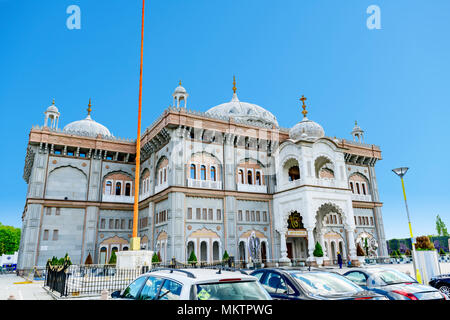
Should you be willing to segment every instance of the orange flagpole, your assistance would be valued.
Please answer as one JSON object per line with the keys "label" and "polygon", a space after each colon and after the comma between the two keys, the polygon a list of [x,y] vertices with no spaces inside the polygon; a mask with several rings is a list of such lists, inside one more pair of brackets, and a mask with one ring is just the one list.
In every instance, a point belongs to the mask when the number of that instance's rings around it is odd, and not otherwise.
{"label": "orange flagpole", "polygon": [[137,235],[139,209],[138,205],[139,199],[139,193],[140,171],[140,150],[141,128],[141,120],[142,98],[142,86],[143,64],[143,55],[144,33],[144,24],[145,4],[145,0],[143,0],[142,9],[142,18],[141,41],[140,71],[139,94],[138,123],[137,135],[136,146],[136,150],[135,183],[134,203],[133,216],[133,229],[130,247],[131,250],[140,250],[140,239]]}

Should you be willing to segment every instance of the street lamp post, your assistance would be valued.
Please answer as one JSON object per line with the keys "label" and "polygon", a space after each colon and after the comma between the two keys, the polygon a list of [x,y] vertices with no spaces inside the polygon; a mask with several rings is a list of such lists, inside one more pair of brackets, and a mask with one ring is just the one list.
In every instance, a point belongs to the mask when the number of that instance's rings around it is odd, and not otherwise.
{"label": "street lamp post", "polygon": [[416,260],[415,239],[414,239],[411,225],[409,212],[406,195],[403,177],[405,175],[409,168],[407,167],[400,167],[402,168],[397,168],[392,170],[395,174],[399,176],[401,180],[404,198],[406,209],[408,221],[411,240],[412,245],[412,249],[413,267],[415,271],[416,276],[416,280],[420,283],[422,283],[422,282],[419,270],[416,266]]}

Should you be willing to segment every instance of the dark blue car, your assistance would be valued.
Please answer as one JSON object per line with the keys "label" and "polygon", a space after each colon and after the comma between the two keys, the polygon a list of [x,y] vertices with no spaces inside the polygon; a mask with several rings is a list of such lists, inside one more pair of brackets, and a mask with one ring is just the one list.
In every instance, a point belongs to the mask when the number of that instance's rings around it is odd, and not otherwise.
{"label": "dark blue car", "polygon": [[366,268],[356,268],[343,274],[344,276],[358,285],[367,290],[381,294],[392,300],[447,300],[446,296],[436,289],[430,286],[421,284],[411,277],[406,274],[391,268],[370,267]]}
{"label": "dark blue car", "polygon": [[280,300],[375,300],[388,300],[384,296],[363,289],[339,274],[320,270],[313,270],[293,268],[270,268],[266,269],[260,269],[252,272],[251,275],[257,277],[262,285],[273,299]]}
{"label": "dark blue car", "polygon": [[446,295],[449,300],[450,298],[450,274],[443,274],[445,275],[433,276],[429,282],[429,285],[439,290]]}

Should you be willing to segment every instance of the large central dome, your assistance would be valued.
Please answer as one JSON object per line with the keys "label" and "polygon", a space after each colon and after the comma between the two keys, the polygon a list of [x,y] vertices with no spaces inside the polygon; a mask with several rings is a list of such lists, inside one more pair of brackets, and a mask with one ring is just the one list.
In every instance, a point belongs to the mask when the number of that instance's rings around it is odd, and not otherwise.
{"label": "large central dome", "polygon": [[237,120],[240,120],[249,124],[269,126],[271,127],[273,126],[278,127],[278,123],[275,116],[270,112],[263,108],[255,104],[244,102],[239,101],[236,93],[234,92],[231,102],[221,104],[210,109],[206,113],[214,116],[227,117],[233,118]]}
{"label": "large central dome", "polygon": [[105,137],[112,137],[112,135],[106,127],[99,123],[91,119],[89,114],[85,119],[77,121],[70,123],[63,128],[63,132],[70,133],[79,134],[96,137],[99,134]]}

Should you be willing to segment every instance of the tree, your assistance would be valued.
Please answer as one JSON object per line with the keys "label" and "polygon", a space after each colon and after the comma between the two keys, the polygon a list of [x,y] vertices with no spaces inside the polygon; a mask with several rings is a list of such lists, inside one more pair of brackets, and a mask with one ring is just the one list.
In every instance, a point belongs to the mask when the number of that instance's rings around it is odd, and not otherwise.
{"label": "tree", "polygon": [[92,255],[91,257],[90,251],[85,261],[85,265],[88,265],[93,264]]}
{"label": "tree", "polygon": [[229,255],[225,249],[225,252],[224,252],[222,260],[224,261],[228,261],[229,257]]}
{"label": "tree", "polygon": [[323,257],[323,252],[322,247],[319,242],[316,242],[315,248],[313,252],[313,255],[316,257]]}
{"label": "tree", "polygon": [[360,244],[361,243],[357,243],[357,248],[356,246],[357,251],[356,249],[357,256],[365,256],[364,250],[362,248]]}
{"label": "tree", "polygon": [[155,251],[152,257],[152,263],[159,263],[160,261],[158,257],[158,255]]}
{"label": "tree", "polygon": [[195,251],[191,251],[190,258],[189,256],[188,263],[194,264],[197,263],[197,258],[194,252]]}
{"label": "tree", "polygon": [[19,246],[21,233],[21,229],[10,226],[2,225],[0,222],[0,255],[7,254],[15,254],[13,253],[19,250]]}
{"label": "tree", "polygon": [[110,258],[109,263],[110,264],[114,264],[112,265],[116,264],[117,258],[116,253],[115,255],[115,251],[113,251]]}
{"label": "tree", "polygon": [[438,236],[449,236],[445,223],[442,220],[439,215],[437,215],[436,220],[436,230],[438,234]]}

